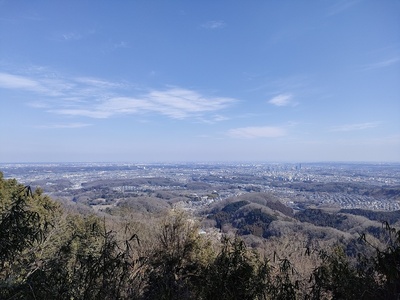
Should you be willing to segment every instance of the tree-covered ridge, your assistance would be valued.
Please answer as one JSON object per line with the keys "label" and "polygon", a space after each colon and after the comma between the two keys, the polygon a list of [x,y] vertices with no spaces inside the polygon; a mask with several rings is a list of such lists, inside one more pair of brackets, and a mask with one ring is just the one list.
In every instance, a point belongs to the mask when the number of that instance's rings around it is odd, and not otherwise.
{"label": "tree-covered ridge", "polygon": [[[0,172],[0,299],[397,299],[400,295],[400,232],[386,225],[387,248],[380,249],[371,244],[370,248],[376,252],[371,256],[359,253],[357,260],[348,257],[344,248],[339,245],[333,250],[308,246],[298,250],[308,257],[317,256],[319,263],[307,276],[299,276],[290,258],[280,256],[279,251],[270,257],[252,250],[238,237],[217,236],[217,238],[199,233],[199,229],[195,220],[182,212],[174,210],[160,219],[133,220],[131,216],[123,218],[107,215],[79,214],[67,207],[63,207],[37,189],[33,191],[13,180],[5,180]],[[268,224],[269,217],[290,218],[278,210],[274,216],[260,209],[263,203],[257,197],[255,202],[248,199],[226,203],[219,212],[238,214],[238,220],[246,220],[245,225],[262,226],[258,223]],[[359,242],[368,245],[368,240],[363,234]]]}
{"label": "tree-covered ridge", "polygon": [[302,222],[306,222],[311,223],[317,226],[326,226],[335,228],[339,228],[346,219],[347,221],[347,216],[343,215],[344,214],[333,213],[329,213],[319,209],[307,209],[297,213],[295,217],[300,221]]}
{"label": "tree-covered ridge", "polygon": [[235,228],[237,234],[242,235],[253,235],[259,237],[267,238],[270,234],[268,230],[271,223],[276,220],[294,216],[293,215],[293,210],[285,205],[272,195],[267,193],[257,192],[245,194],[233,198],[229,198],[213,207],[208,215],[208,219],[214,220],[217,228],[222,228],[227,226]]}
{"label": "tree-covered ridge", "polygon": [[393,224],[399,221],[400,219],[400,212],[399,210],[395,211],[374,211],[362,209],[341,209],[340,212],[343,213],[347,213],[349,214],[363,216],[371,220],[375,220],[381,222],[388,222],[389,224]]}

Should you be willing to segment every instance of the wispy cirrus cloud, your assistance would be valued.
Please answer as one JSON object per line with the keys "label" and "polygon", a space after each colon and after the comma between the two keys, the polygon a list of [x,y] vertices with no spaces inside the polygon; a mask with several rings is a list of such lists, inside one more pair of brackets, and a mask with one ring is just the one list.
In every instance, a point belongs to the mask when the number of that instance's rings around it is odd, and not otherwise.
{"label": "wispy cirrus cloud", "polygon": [[60,109],[52,110],[52,112],[60,114],[69,115],[82,116],[94,118],[106,118],[117,115],[126,114],[132,114],[155,113],[175,119],[182,119],[190,117],[199,117],[208,112],[214,112],[222,109],[233,103],[235,99],[219,97],[210,97],[204,96],[195,91],[181,88],[170,88],[165,90],[154,90],[139,96],[133,97],[115,97],[102,101],[97,105],[93,106],[89,109],[80,108],[74,109]]}
{"label": "wispy cirrus cloud", "polygon": [[268,103],[269,103],[276,106],[293,106],[297,104],[293,100],[293,95],[291,94],[281,94],[279,95],[278,95],[269,100]]}
{"label": "wispy cirrus cloud", "polygon": [[367,123],[348,124],[337,126],[331,127],[330,130],[332,132],[342,132],[355,131],[369,129],[374,128],[379,126],[380,122],[365,122]]}
{"label": "wispy cirrus cloud", "polygon": [[[65,78],[57,76],[53,74],[36,74],[28,76],[24,75],[17,75],[9,73],[0,72],[0,89],[16,89],[21,91],[38,93],[43,97],[60,97],[60,100],[76,99],[74,100],[84,99],[92,96],[95,97],[109,93],[114,88],[120,88],[123,86],[117,83],[102,81],[104,80],[83,77],[71,78]],[[41,102],[44,103],[45,99]]]}
{"label": "wispy cirrus cloud", "polygon": [[223,21],[219,20],[215,20],[213,21],[208,21],[202,24],[201,25],[202,28],[214,30],[217,29],[222,29],[222,28],[226,27],[226,23]]}
{"label": "wispy cirrus cloud", "polygon": [[67,123],[63,124],[57,124],[43,125],[37,126],[37,128],[44,129],[66,129],[81,128],[85,127],[92,126],[92,124],[84,123]]}
{"label": "wispy cirrus cloud", "polygon": [[396,64],[400,62],[400,58],[398,57],[394,57],[389,59],[384,60],[374,63],[364,66],[363,70],[369,70],[382,68],[389,67]]}
{"label": "wispy cirrus cloud", "polygon": [[254,92],[257,91],[264,91],[270,98],[265,101],[277,106],[297,106],[299,103],[299,99],[313,95],[319,93],[318,88],[316,88],[312,75],[302,74],[282,78],[274,79],[270,77],[261,78],[264,76],[260,76],[261,80],[263,83],[248,91]]}
{"label": "wispy cirrus cloud", "polygon": [[30,79],[25,77],[6,73],[0,73],[0,88],[13,89],[21,89],[26,90],[35,91],[39,92],[44,90],[44,88],[40,83],[35,80]]}
{"label": "wispy cirrus cloud", "polygon": [[349,9],[357,4],[361,2],[361,0],[342,0],[338,1],[335,1],[333,5],[329,8],[328,15],[328,16],[332,16],[343,12]]}
{"label": "wispy cirrus cloud", "polygon": [[281,94],[279,95],[274,97],[268,101],[271,104],[278,106],[285,106],[289,105],[290,101],[292,97],[292,95],[290,94]]}
{"label": "wispy cirrus cloud", "polygon": [[285,129],[281,127],[267,126],[261,126],[259,127],[246,127],[236,128],[232,129],[227,132],[227,135],[234,138],[243,138],[247,139],[260,138],[272,138],[281,137],[286,135],[286,131]]}
{"label": "wispy cirrus cloud", "polygon": [[97,32],[93,29],[88,28],[78,31],[56,31],[52,33],[51,38],[55,41],[59,42],[68,43],[74,42],[86,39],[87,37],[92,35],[96,33]]}
{"label": "wispy cirrus cloud", "polygon": [[127,42],[123,41],[118,42],[120,43],[116,43],[113,45],[115,49],[122,48],[127,48],[129,47]]}
{"label": "wispy cirrus cloud", "polygon": [[138,92],[134,85],[125,83],[108,81],[103,79],[87,77],[79,77],[67,78],[59,76],[24,76],[5,73],[0,73],[0,88],[22,90],[28,93],[34,93],[41,96],[41,101],[32,101],[29,105],[38,109],[61,115],[94,118],[107,118],[118,115],[149,114],[158,114],[174,119],[196,118],[198,120],[208,120],[214,122],[224,120],[222,115],[215,117],[217,112],[233,104],[236,100],[232,98],[205,95],[197,91],[178,87],[168,87],[164,89],[151,89],[145,92]]}
{"label": "wispy cirrus cloud", "polygon": [[78,40],[82,39],[82,35],[78,33],[73,32],[70,32],[62,34],[62,37],[65,41]]}
{"label": "wispy cirrus cloud", "polygon": [[92,86],[100,88],[122,88],[126,86],[125,84],[121,83],[108,81],[101,79],[89,77],[78,77],[74,79],[77,82],[84,84],[88,86]]}

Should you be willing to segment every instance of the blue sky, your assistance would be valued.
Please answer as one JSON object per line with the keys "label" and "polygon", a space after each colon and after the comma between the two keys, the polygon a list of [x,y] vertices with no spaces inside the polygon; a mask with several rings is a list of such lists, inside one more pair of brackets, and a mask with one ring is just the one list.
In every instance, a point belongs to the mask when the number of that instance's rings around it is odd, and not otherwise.
{"label": "blue sky", "polygon": [[400,161],[400,0],[362,1],[223,1],[40,1],[0,0],[0,162],[128,161],[133,162],[210,161],[291,161],[296,162],[319,161]]}

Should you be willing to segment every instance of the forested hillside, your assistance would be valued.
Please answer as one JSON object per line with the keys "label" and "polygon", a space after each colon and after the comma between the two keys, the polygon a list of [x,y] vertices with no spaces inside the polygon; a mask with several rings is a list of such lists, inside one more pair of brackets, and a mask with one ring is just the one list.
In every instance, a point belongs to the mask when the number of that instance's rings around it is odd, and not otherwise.
{"label": "forested hillside", "polygon": [[[58,202],[43,194],[41,190],[22,185],[12,179],[5,180],[0,172],[0,299],[397,299],[400,295],[400,232],[386,224],[378,236],[370,227],[376,228],[377,221],[368,219],[364,211],[328,211],[312,210],[295,213],[276,198],[262,193],[252,193],[218,203],[203,215],[194,216],[176,209],[165,199],[165,205],[146,203],[144,198],[131,203],[128,198],[120,205],[103,212],[96,212],[75,203]],[[380,221],[379,217],[370,217]]]}

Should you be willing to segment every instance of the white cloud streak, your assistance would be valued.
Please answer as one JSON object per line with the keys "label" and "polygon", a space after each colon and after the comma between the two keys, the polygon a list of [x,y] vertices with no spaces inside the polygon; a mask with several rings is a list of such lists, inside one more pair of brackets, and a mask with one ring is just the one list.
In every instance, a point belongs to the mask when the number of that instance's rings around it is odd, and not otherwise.
{"label": "white cloud streak", "polygon": [[71,123],[67,124],[55,124],[47,125],[37,126],[37,128],[46,129],[68,129],[81,128],[85,127],[92,126],[92,124],[82,123]]}
{"label": "white cloud streak", "polygon": [[22,76],[19,76],[6,73],[0,73],[0,87],[8,89],[20,89],[34,91],[38,91],[38,92],[43,90],[43,88],[37,81],[26,78]]}
{"label": "white cloud streak", "polygon": [[380,69],[381,68],[389,67],[400,62],[400,58],[399,57],[395,57],[390,59],[385,60],[375,63],[370,64],[364,67],[364,70]]}
{"label": "white cloud streak", "polygon": [[274,97],[267,102],[271,104],[272,104],[276,106],[287,106],[292,104],[292,95],[290,94],[281,94],[279,95]]}
{"label": "white cloud streak", "polygon": [[343,12],[351,8],[360,2],[360,0],[342,0],[340,1],[335,1],[333,7],[332,5],[329,9],[328,16],[332,16]]}
{"label": "white cloud streak", "polygon": [[62,96],[69,92],[73,91],[76,84],[72,82],[59,79],[45,76],[38,78],[32,78],[25,76],[17,75],[6,73],[0,73],[0,88],[9,89],[14,89],[31,92],[35,92],[43,96]]}
{"label": "white cloud streak", "polygon": [[155,90],[138,97],[118,97],[107,99],[89,110],[87,109],[57,109],[51,111],[60,114],[91,117],[92,118],[107,118],[116,115],[125,114],[156,113],[175,119],[182,119],[190,117],[199,117],[205,113],[218,111],[226,107],[234,101],[234,99],[217,97],[206,97],[194,91],[180,88],[172,88],[165,90]]}
{"label": "white cloud streak", "polygon": [[120,83],[112,82],[95,78],[87,77],[79,77],[74,79],[76,80],[74,81],[90,86],[94,86],[102,88],[117,88],[124,87],[124,85]]}
{"label": "white cloud streak", "polygon": [[337,126],[331,128],[330,131],[335,132],[342,132],[355,131],[369,129],[374,128],[379,126],[380,122],[365,122],[367,123],[349,124]]}
{"label": "white cloud streak", "polygon": [[286,133],[285,129],[280,127],[267,126],[263,126],[261,127],[245,127],[232,129],[227,132],[228,136],[235,138],[253,139],[254,138],[272,138],[281,137],[286,135]]}
{"label": "white cloud streak", "polygon": [[[138,94],[134,87],[125,83],[112,82],[97,78],[81,77],[65,79],[45,76],[33,78],[5,73],[0,73],[0,88],[23,90],[27,92],[33,92],[41,96],[40,102],[32,101],[31,106],[40,109],[44,109],[49,112],[64,115],[94,118],[107,118],[118,115],[127,114],[146,114],[144,113],[163,115],[173,119],[195,118],[200,119],[210,119],[209,114],[215,115],[215,113],[227,107],[236,101],[234,98],[207,96],[193,90],[177,87],[170,87],[163,90],[151,90],[147,92]],[[217,121],[225,120],[221,116],[212,120]]]}
{"label": "white cloud streak", "polygon": [[66,33],[62,34],[62,36],[65,41],[78,40],[82,39],[82,35],[77,33],[71,32]]}
{"label": "white cloud streak", "polygon": [[216,21],[215,20],[213,21],[207,21],[200,26],[206,29],[210,29],[212,30],[225,28],[226,24],[225,22],[220,20]]}

